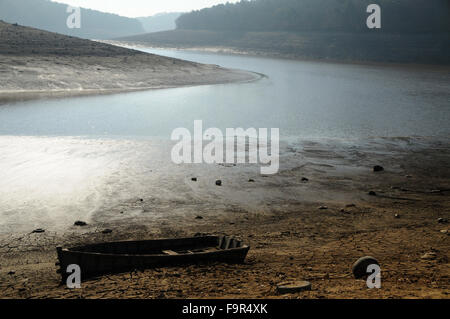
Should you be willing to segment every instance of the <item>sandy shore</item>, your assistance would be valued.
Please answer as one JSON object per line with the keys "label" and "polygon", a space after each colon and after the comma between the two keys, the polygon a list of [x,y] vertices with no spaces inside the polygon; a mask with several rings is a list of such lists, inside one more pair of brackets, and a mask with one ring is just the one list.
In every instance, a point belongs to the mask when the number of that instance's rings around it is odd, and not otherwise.
{"label": "sandy shore", "polygon": [[55,96],[108,93],[137,90],[167,88],[185,86],[251,81],[259,78],[259,75],[244,71],[224,69],[216,65],[206,65],[143,53],[102,43],[65,36],[40,30],[7,24],[0,21],[0,102],[16,99],[27,99],[42,96]]}
{"label": "sandy shore", "polygon": [[[191,166],[177,170],[171,166],[167,168],[172,174],[156,169],[140,170],[148,183],[142,193],[122,199],[111,207],[99,209],[88,218],[89,225],[83,229],[71,226],[52,228],[41,234],[31,234],[31,230],[0,234],[0,297],[7,298],[229,298],[449,298],[450,287],[449,246],[449,225],[437,219],[450,219],[450,170],[449,166],[450,146],[447,141],[416,138],[397,138],[347,142],[336,140],[304,141],[283,146],[280,173],[272,176],[259,176],[257,167],[210,165]],[[104,277],[85,282],[80,290],[72,291],[59,285],[59,278],[56,272],[55,246],[117,240],[163,238],[191,236],[198,233],[236,235],[252,246],[245,265],[217,265],[164,268]],[[379,260],[382,270],[382,289],[369,290],[364,281],[352,278],[350,267],[358,257],[372,255]],[[292,279],[309,280],[313,287],[311,292],[279,296],[275,288],[277,283]],[[377,164],[382,165],[386,171],[375,174],[371,168]],[[223,187],[213,186],[216,178],[223,179]],[[146,142],[138,142],[136,150],[143,150]],[[106,227],[114,231],[110,234],[101,234]],[[368,191],[375,191],[378,196],[369,196]],[[191,181],[192,176],[198,177],[198,182]],[[306,176],[310,181],[301,181]],[[195,219],[200,214],[204,219]]]}

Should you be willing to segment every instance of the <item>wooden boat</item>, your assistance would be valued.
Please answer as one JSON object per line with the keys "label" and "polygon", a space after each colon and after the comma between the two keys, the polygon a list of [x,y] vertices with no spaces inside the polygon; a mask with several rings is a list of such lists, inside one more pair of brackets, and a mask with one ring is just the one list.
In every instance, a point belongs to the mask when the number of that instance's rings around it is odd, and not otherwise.
{"label": "wooden boat", "polygon": [[67,271],[68,266],[74,264],[80,266],[82,279],[85,279],[105,274],[117,273],[159,267],[190,264],[220,262],[231,263],[243,263],[250,248],[239,240],[228,236],[205,236],[191,238],[114,242],[95,244],[65,249],[61,247],[57,248],[60,269],[58,271],[62,276],[64,282],[69,275]]}

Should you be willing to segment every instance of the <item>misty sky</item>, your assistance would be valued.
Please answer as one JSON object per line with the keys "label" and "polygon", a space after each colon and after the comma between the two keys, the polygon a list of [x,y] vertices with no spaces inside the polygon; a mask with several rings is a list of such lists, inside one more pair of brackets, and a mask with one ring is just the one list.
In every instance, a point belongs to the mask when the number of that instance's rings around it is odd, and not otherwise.
{"label": "misty sky", "polygon": [[130,17],[135,17],[148,16],[164,12],[186,12],[212,6],[217,4],[229,2],[239,2],[239,0],[53,0],[51,1],[69,4],[73,6],[83,7]]}

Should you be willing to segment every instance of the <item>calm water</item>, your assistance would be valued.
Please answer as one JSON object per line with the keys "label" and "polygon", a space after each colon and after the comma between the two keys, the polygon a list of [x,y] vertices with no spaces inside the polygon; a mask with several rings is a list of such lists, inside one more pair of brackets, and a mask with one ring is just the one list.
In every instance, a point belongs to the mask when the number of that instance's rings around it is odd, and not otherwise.
{"label": "calm water", "polygon": [[190,52],[151,49],[146,51],[173,57],[263,73],[268,77],[252,83],[204,86],[100,96],[31,101],[0,105],[0,135],[118,137],[145,137],[154,136],[169,138],[172,131],[179,126],[192,129],[194,120],[202,119],[205,127],[231,128],[238,127],[278,127],[282,136],[309,137],[329,137],[338,138],[380,136],[448,136],[450,132],[450,73],[427,69],[400,68],[296,61]]}

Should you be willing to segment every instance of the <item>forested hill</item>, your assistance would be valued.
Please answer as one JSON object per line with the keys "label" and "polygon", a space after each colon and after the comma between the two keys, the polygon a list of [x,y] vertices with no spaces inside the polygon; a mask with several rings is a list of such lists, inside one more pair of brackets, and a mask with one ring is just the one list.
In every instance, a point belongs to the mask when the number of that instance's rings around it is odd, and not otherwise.
{"label": "forested hill", "polygon": [[67,27],[66,21],[70,14],[67,10],[68,5],[54,2],[47,0],[0,0],[0,19],[10,23],[18,23],[18,24],[67,35],[91,39],[110,39],[116,37],[139,34],[145,32],[141,24],[138,20],[93,10],[85,9],[81,8],[81,28],[77,29],[71,29]]}
{"label": "forested hill", "polygon": [[377,31],[385,33],[407,33],[450,32],[450,0],[444,0],[251,0],[253,1],[244,0],[234,4],[229,3],[185,14],[178,18],[177,23],[178,29],[193,30],[236,31],[269,32],[273,31],[298,32],[367,32],[374,31],[367,28],[366,21],[369,14],[366,11],[368,5],[374,3],[380,5],[382,12],[382,29]]}

